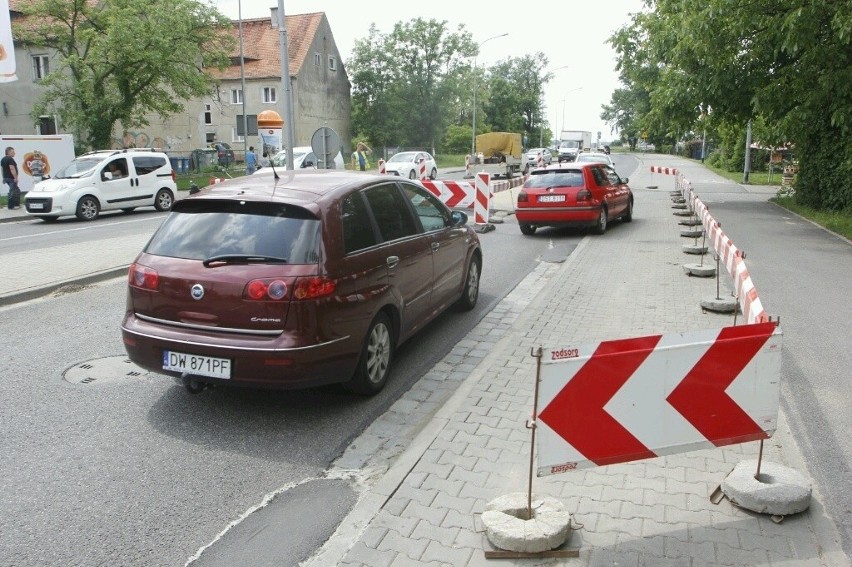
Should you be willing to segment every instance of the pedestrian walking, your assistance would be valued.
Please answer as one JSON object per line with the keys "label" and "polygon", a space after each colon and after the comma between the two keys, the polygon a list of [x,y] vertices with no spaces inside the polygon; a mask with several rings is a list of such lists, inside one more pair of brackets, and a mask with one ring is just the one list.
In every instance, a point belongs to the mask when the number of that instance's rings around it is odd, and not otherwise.
{"label": "pedestrian walking", "polygon": [[10,146],[5,149],[5,154],[0,163],[0,167],[2,171],[3,182],[9,186],[7,205],[10,210],[20,208],[20,192],[18,184],[19,176],[19,172],[17,164],[14,158],[15,154],[15,149]]}
{"label": "pedestrian walking", "polygon": [[250,145],[248,152],[246,153],[246,157],[245,161],[246,165],[246,174],[249,175],[253,174],[256,170],[257,164],[257,156],[254,151],[254,147]]}

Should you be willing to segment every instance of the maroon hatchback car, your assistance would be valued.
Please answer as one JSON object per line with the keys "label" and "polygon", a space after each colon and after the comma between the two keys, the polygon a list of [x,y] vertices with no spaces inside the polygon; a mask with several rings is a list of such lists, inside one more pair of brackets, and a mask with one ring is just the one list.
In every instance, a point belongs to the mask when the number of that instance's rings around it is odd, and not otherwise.
{"label": "maroon hatchback car", "polygon": [[130,268],[127,304],[121,327],[125,347],[131,360],[144,368],[177,378],[193,393],[212,383],[282,389],[341,383],[354,392],[373,395],[387,382],[396,348],[450,306],[471,310],[478,300],[482,258],[479,239],[463,212],[452,211],[415,181],[361,173],[321,170],[264,172],[216,184],[178,202]]}
{"label": "maroon hatchback car", "polygon": [[621,179],[612,167],[599,163],[573,163],[553,165],[531,171],[518,196],[515,212],[521,232],[526,235],[532,235],[538,227],[551,226],[555,227],[568,226],[591,227],[598,235],[605,232],[609,221],[620,218],[627,223],[632,220],[634,198],[627,178]]}

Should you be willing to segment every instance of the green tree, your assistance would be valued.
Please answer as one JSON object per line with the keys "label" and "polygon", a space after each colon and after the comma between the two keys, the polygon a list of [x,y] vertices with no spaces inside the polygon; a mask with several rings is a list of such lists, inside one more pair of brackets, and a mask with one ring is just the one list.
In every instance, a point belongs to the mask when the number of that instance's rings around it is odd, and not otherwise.
{"label": "green tree", "polygon": [[696,129],[701,108],[712,107],[725,139],[730,132],[742,132],[749,119],[760,126],[754,140],[769,145],[792,143],[800,160],[800,174],[796,187],[798,200],[817,208],[838,209],[852,206],[852,190],[848,181],[852,168],[852,149],[838,141],[852,139],[852,3],[833,0],[753,0],[745,3],[726,0],[647,0],[648,10],[634,15],[631,22],[611,37],[618,54],[622,81],[629,87],[648,92],[649,108],[638,115],[639,126],[665,134]]}
{"label": "green tree", "polygon": [[35,103],[33,115],[58,114],[65,127],[75,131],[82,145],[94,148],[109,148],[113,128],[120,123],[124,129],[148,125],[146,116],[155,113],[164,118],[184,111],[184,101],[209,95],[215,82],[209,70],[226,67],[234,40],[227,32],[231,23],[210,5],[194,0],[113,0],[97,3],[86,0],[35,0],[29,4],[21,4],[27,23],[16,28],[17,39],[23,44],[53,48],[60,54],[58,67],[42,81],[46,93]]}
{"label": "green tree", "polygon": [[373,25],[367,37],[356,42],[348,69],[353,86],[353,129],[368,135],[375,145],[391,145],[433,147],[442,140],[449,124],[458,122],[462,99],[462,78],[469,74],[467,59],[475,53],[476,45],[461,25],[454,31],[448,30],[447,21],[427,20],[416,18],[407,23],[398,22],[390,34],[382,34]]}
{"label": "green tree", "polygon": [[528,55],[499,62],[489,69],[488,96],[484,98],[482,106],[487,117],[487,122],[494,131],[517,132],[525,134],[531,145],[536,145],[543,136],[539,130],[546,121],[543,115],[543,86],[552,79],[553,74],[546,71],[548,60],[543,53],[539,52],[534,55]]}

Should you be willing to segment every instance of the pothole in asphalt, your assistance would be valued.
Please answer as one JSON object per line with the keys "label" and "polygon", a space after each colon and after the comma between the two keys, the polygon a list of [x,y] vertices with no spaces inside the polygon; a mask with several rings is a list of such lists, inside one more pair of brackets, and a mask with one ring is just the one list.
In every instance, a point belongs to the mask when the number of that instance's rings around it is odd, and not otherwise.
{"label": "pothole in asphalt", "polygon": [[81,362],[67,369],[63,374],[63,379],[71,384],[90,386],[105,384],[126,383],[134,382],[147,376],[149,372],[131,362],[127,356],[112,356]]}

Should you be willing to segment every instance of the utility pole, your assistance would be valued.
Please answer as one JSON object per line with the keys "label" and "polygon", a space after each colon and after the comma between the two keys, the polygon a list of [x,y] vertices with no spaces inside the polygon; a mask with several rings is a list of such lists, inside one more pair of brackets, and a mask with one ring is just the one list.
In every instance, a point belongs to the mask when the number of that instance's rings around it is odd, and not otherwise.
{"label": "utility pole", "polygon": [[743,184],[749,184],[750,162],[750,148],[752,140],[752,120],[750,119],[747,126],[744,169]]}

